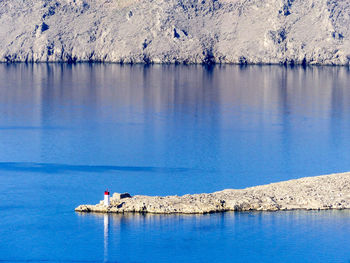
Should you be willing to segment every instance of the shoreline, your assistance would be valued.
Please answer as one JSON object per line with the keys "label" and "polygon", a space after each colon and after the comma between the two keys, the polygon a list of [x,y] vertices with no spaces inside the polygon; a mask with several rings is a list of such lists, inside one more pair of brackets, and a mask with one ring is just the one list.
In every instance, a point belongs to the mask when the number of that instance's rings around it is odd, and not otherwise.
{"label": "shoreline", "polygon": [[156,65],[163,66],[202,66],[206,67],[219,66],[239,66],[243,67],[248,66],[274,66],[291,67],[289,68],[298,67],[304,68],[313,67],[350,67],[350,62],[346,63],[317,63],[319,62],[311,63],[313,62],[299,63],[282,62],[274,63],[253,63],[222,62],[206,63],[202,62],[198,63],[176,62],[132,62],[110,61],[98,61],[100,60],[92,61],[75,61],[73,62],[64,60],[58,61],[6,61],[0,60],[0,64],[8,65],[25,64],[30,65],[51,64],[80,65],[78,64],[101,65],[117,65],[124,66],[122,65],[133,66],[133,65],[148,66]]}
{"label": "shoreline", "polygon": [[78,212],[111,213],[126,213],[130,212],[137,213],[170,214],[202,214],[232,211],[276,211],[299,210],[326,210],[335,209],[337,210],[350,209],[350,172],[308,177],[307,177],[241,189],[228,189],[212,193],[193,194],[189,194],[181,196],[145,196],[141,195],[131,196],[116,193],[111,197],[109,206],[104,206],[102,201],[95,205],[81,205],[74,209]]}

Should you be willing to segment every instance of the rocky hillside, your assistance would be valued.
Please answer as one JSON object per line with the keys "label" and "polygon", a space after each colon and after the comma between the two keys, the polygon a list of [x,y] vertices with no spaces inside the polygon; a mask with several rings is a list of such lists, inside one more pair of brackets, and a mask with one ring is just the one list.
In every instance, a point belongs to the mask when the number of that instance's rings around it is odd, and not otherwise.
{"label": "rocky hillside", "polygon": [[130,0],[0,0],[0,61],[5,62],[23,61],[34,62],[59,61],[71,62],[88,61],[98,61],[128,63],[252,63],[331,64],[348,65],[350,60],[350,1],[344,0]]}

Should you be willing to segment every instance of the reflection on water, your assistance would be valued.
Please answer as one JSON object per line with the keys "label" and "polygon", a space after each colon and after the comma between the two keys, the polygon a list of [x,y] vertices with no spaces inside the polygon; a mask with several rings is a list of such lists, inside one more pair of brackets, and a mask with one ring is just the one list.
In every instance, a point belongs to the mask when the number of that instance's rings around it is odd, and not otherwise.
{"label": "reflection on water", "polygon": [[149,167],[127,166],[119,166],[97,165],[71,165],[63,164],[43,163],[9,162],[0,162],[0,170],[5,171],[31,172],[50,173],[78,172],[101,172],[99,173],[108,172],[118,171],[139,172],[153,172],[157,173],[161,172],[166,173],[174,173],[190,171],[194,171],[195,169],[182,168],[162,167]]}
{"label": "reflection on water", "polygon": [[[110,173],[137,172],[141,175],[150,169],[168,180],[169,188],[159,187],[155,189],[144,185],[143,193],[166,194],[210,191],[233,187],[243,187],[298,177],[350,170],[350,156],[348,152],[350,144],[350,91],[348,87],[350,75],[347,67],[300,67],[290,68],[275,66],[220,66],[209,68],[198,66],[146,66],[94,65],[82,64],[74,65],[56,64],[28,65],[0,65],[0,148],[0,170],[60,173],[67,171],[90,171]],[[200,178],[205,178],[208,184],[198,183]],[[149,183],[154,186],[162,184],[158,180]],[[179,189],[174,189],[173,184],[178,184]],[[103,167],[114,168],[102,171]]]}
{"label": "reflection on water", "polygon": [[107,262],[108,260],[108,247],[109,231],[109,216],[108,214],[104,214],[104,262]]}
{"label": "reflection on water", "polygon": [[[190,261],[199,262],[209,261],[226,262],[277,262],[347,262],[350,258],[350,254],[347,248],[347,236],[350,223],[350,211],[285,211],[283,212],[259,212],[225,213],[206,215],[163,215],[141,214],[79,214],[79,216],[91,221],[99,222],[104,225],[104,258],[106,262],[120,261],[124,262],[145,261],[162,262],[166,260],[186,262]],[[328,253],[319,253],[323,248]],[[138,246],[143,246],[142,252]]]}

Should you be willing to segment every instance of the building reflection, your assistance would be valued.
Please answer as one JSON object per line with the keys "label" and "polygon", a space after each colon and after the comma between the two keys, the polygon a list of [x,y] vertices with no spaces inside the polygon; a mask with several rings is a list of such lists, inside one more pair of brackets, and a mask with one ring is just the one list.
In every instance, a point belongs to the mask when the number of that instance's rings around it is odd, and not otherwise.
{"label": "building reflection", "polygon": [[[80,223],[81,230],[90,227],[94,223],[98,226],[99,232],[102,236],[102,226],[104,233],[103,245],[104,253],[104,262],[119,261],[132,261],[136,258],[146,260],[158,253],[157,256],[169,257],[170,250],[186,251],[187,246],[191,246],[195,253],[205,253],[201,247],[209,247],[207,238],[210,237],[219,242],[223,239],[230,244],[225,248],[225,252],[229,253],[233,246],[239,254],[242,245],[237,239],[242,241],[246,238],[254,242],[262,236],[273,238],[280,235],[281,240],[285,240],[286,233],[295,233],[303,237],[309,230],[316,234],[323,233],[329,233],[329,228],[342,233],[348,229],[350,211],[344,210],[307,211],[301,210],[268,212],[231,212],[201,215],[163,215],[130,213],[120,214],[105,214],[79,213],[79,217],[83,219]],[[87,236],[98,234],[88,231]],[[98,255],[99,250],[95,247],[94,254]],[[100,249],[102,249],[102,238],[101,243]]]}
{"label": "building reflection", "polygon": [[108,257],[109,239],[109,233],[110,229],[109,218],[109,214],[104,214],[104,262],[108,262]]}

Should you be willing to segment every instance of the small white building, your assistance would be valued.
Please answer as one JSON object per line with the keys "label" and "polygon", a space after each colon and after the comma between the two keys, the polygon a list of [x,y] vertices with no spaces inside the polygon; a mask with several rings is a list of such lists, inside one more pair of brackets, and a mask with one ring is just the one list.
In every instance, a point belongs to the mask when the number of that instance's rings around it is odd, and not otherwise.
{"label": "small white building", "polygon": [[110,194],[108,190],[109,189],[107,189],[104,194],[104,204],[105,206],[109,206],[110,204]]}

